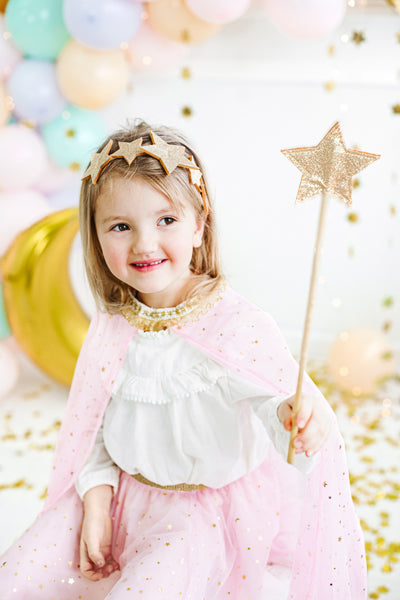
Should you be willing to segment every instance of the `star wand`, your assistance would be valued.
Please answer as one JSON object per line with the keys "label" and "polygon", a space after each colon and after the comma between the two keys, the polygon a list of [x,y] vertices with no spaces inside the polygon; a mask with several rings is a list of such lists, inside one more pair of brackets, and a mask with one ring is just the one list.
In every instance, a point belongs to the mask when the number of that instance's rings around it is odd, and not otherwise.
{"label": "star wand", "polygon": [[320,213],[315,247],[306,314],[304,325],[299,364],[299,372],[293,408],[292,423],[287,462],[293,465],[294,457],[294,448],[293,443],[298,431],[296,419],[301,407],[301,393],[307,358],[312,316],[315,302],[317,277],[318,273],[328,198],[328,194],[334,195],[348,206],[352,205],[352,177],[378,159],[381,155],[346,149],[342,136],[339,123],[337,121],[317,146],[282,150],[283,154],[301,171],[302,177],[296,199],[296,204],[316,195],[321,195]]}

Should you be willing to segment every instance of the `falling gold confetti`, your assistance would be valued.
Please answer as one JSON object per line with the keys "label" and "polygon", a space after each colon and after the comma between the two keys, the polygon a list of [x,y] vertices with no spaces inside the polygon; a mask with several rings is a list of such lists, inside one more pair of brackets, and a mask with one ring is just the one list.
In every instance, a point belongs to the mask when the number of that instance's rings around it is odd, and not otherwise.
{"label": "falling gold confetti", "polygon": [[351,40],[354,44],[359,45],[364,42],[366,41],[366,39],[365,34],[361,31],[353,31],[351,38]]}
{"label": "falling gold confetti", "polygon": [[392,106],[392,112],[395,114],[400,114],[400,103],[398,103]]}
{"label": "falling gold confetti", "polygon": [[190,79],[191,77],[191,71],[189,67],[183,67],[181,71],[181,77],[184,79]]}
{"label": "falling gold confetti", "polygon": [[391,204],[393,205],[390,205],[389,210],[391,216],[395,216],[397,214],[397,210],[395,205]]}
{"label": "falling gold confetti", "polygon": [[335,47],[334,45],[330,45],[327,50],[328,55],[332,57],[333,56],[335,55]]}
{"label": "falling gold confetti", "polygon": [[330,80],[331,81],[327,81],[324,85],[325,90],[328,92],[330,92],[334,90],[336,86],[336,84],[334,81]]}
{"label": "falling gold confetti", "polygon": [[182,106],[181,112],[183,116],[188,117],[192,116],[193,111],[192,110],[189,106],[184,106],[183,108]]}
{"label": "falling gold confetti", "polygon": [[353,181],[353,189],[355,189],[359,187],[360,185],[360,180],[358,178],[354,178]]}
{"label": "falling gold confetti", "polygon": [[350,212],[349,214],[348,212],[347,218],[349,222],[354,223],[358,222],[358,214],[354,212]]}
{"label": "falling gold confetti", "polygon": [[386,308],[393,306],[394,302],[393,298],[389,296],[389,297],[384,298],[383,302],[382,300],[382,305]]}
{"label": "falling gold confetti", "polygon": [[382,326],[382,328],[384,332],[388,332],[392,327],[392,322],[390,321],[385,321]]}

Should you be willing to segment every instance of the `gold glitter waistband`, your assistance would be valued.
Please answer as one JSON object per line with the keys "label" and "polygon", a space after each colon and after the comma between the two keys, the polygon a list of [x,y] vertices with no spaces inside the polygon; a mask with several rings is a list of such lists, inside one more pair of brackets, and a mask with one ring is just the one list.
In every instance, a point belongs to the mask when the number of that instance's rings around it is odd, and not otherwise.
{"label": "gold glitter waistband", "polygon": [[177,491],[195,491],[201,489],[206,489],[207,486],[200,484],[191,484],[183,483],[172,485],[163,486],[153,482],[149,480],[144,477],[139,473],[131,476],[141,483],[162,489]]}

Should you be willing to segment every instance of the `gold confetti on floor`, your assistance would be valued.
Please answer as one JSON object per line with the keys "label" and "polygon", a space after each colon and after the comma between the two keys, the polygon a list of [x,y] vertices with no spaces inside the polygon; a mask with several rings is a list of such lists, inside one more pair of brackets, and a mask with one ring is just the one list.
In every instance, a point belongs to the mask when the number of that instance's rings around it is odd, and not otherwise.
{"label": "gold confetti on floor", "polygon": [[398,375],[388,379],[378,388],[372,398],[359,398],[347,392],[339,391],[328,375],[325,366],[313,365],[309,372],[335,411],[345,442],[349,468],[351,490],[354,503],[364,533],[369,583],[369,598],[381,598],[383,594],[388,600],[397,600],[400,587],[400,379]]}

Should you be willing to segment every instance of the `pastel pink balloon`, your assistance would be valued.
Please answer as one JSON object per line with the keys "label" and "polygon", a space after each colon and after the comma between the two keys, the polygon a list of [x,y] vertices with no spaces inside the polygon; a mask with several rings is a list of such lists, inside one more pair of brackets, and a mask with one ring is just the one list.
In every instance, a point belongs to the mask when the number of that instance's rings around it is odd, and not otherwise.
{"label": "pastel pink balloon", "polygon": [[283,33],[294,38],[305,39],[313,39],[321,37],[333,31],[337,28],[344,18],[347,6],[347,0],[263,0],[268,17],[275,27]]}
{"label": "pastel pink balloon", "polygon": [[186,5],[193,14],[199,18],[205,21],[222,24],[232,21],[238,18],[247,10],[251,3],[251,0],[186,0]]}
{"label": "pastel pink balloon", "polygon": [[6,80],[9,76],[14,68],[22,59],[22,54],[13,43],[6,28],[4,15],[0,14],[0,80]]}
{"label": "pastel pink balloon", "polygon": [[41,177],[47,166],[47,154],[44,143],[39,135],[33,130],[18,124],[12,124],[0,129],[0,190],[15,190],[28,188],[35,184]]}
{"label": "pastel pink balloon", "polygon": [[8,393],[12,391],[18,380],[20,370],[18,357],[17,353],[13,351],[9,345],[3,342],[0,342],[0,398],[4,398]]}
{"label": "pastel pink balloon", "polygon": [[50,194],[59,190],[66,186],[73,176],[72,170],[64,168],[55,163],[49,158],[45,169],[41,177],[33,188],[45,194]]}
{"label": "pastel pink balloon", "polygon": [[139,31],[129,43],[128,48],[128,55],[134,70],[139,71],[154,71],[166,68],[178,62],[184,57],[187,52],[187,47],[183,44],[173,41],[159,35],[145,22],[143,22]]}
{"label": "pastel pink balloon", "polygon": [[15,238],[17,234],[41,219],[52,211],[45,197],[38,192],[31,190],[25,190],[23,191],[9,191],[0,193],[0,256],[4,253]]}

